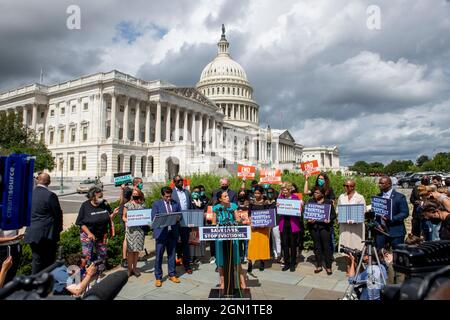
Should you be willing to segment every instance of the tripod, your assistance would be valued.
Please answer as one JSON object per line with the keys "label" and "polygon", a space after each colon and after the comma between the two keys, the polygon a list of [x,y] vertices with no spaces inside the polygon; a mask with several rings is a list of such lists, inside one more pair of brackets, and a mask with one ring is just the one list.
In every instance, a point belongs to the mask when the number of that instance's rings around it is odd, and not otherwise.
{"label": "tripod", "polygon": [[367,280],[367,287],[372,286],[377,284],[377,279],[375,275],[375,271],[372,264],[373,256],[376,258],[376,262],[381,275],[383,287],[386,285],[386,279],[382,271],[382,266],[376,250],[375,242],[372,236],[372,228],[379,232],[385,235],[389,236],[388,234],[378,229],[376,229],[372,223],[368,223],[368,233],[367,240],[363,241],[364,245],[362,249],[361,255],[358,262],[354,279],[351,284],[346,291],[344,295],[344,300],[354,300],[354,292],[356,295],[355,287],[357,283],[364,258],[366,251],[368,256],[368,266],[366,269],[368,273]]}

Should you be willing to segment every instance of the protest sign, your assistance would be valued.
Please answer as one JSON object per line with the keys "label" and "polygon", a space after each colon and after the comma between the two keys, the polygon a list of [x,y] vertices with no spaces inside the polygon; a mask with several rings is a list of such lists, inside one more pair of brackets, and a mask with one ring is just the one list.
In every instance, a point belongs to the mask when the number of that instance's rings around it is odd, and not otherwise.
{"label": "protest sign", "polygon": [[304,219],[307,220],[312,220],[319,221],[330,220],[330,216],[331,206],[330,204],[325,204],[309,203],[305,205],[304,215]]}
{"label": "protest sign", "polygon": [[114,181],[115,187],[119,186],[123,184],[132,183],[133,178],[132,177],[131,172],[124,172],[122,173],[115,173],[114,176]]}
{"label": "protest sign", "polygon": [[281,184],[281,181],[282,173],[280,169],[261,169],[260,172],[260,184]]}
{"label": "protest sign", "polygon": [[152,221],[151,216],[152,209],[138,209],[136,210],[127,210],[127,225],[128,227],[141,226],[150,226]]}
{"label": "protest sign", "polygon": [[276,226],[276,220],[275,216],[276,214],[276,210],[274,209],[268,209],[264,210],[256,210],[251,212],[251,225],[253,228],[262,227],[271,227],[271,228]]}
{"label": "protest sign", "polygon": [[200,241],[223,240],[250,240],[251,231],[250,226],[217,226],[213,227],[199,227],[200,237]]}
{"label": "protest sign", "polygon": [[248,179],[254,179],[255,177],[256,171],[256,167],[254,166],[250,166],[238,165],[237,172],[237,177],[243,179],[243,178]]}
{"label": "protest sign", "polygon": [[203,226],[204,216],[204,211],[202,210],[184,210],[186,211],[182,211],[182,219],[179,224],[183,227],[199,227]]}
{"label": "protest sign", "polygon": [[277,214],[281,215],[300,216],[301,214],[301,208],[302,202],[301,200],[289,199],[284,199],[280,198],[278,199],[277,200],[278,207],[277,212]]}
{"label": "protest sign", "polygon": [[311,160],[313,161],[309,161],[301,163],[301,170],[302,170],[304,174],[315,175],[313,174],[318,174],[321,172],[319,168],[318,161],[319,160]]}
{"label": "protest sign", "polygon": [[364,222],[365,214],[365,209],[366,209],[364,204],[348,204],[344,205],[339,205],[337,206],[338,216],[338,222],[341,223],[362,223]]}
{"label": "protest sign", "polygon": [[391,220],[392,220],[392,200],[390,199],[385,198],[376,196],[373,196],[371,200],[371,205],[372,209],[376,215],[384,216]]}

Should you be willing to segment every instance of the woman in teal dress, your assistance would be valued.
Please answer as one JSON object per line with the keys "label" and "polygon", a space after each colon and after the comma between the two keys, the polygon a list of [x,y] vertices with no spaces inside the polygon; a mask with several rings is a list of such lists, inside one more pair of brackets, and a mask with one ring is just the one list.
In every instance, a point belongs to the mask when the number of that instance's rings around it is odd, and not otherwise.
{"label": "woman in teal dress", "polygon": [[[226,225],[233,224],[240,221],[235,212],[238,206],[234,203],[231,203],[227,192],[222,190],[217,193],[217,199],[218,203],[212,208],[215,215],[216,226]],[[218,240],[216,243],[216,262],[219,269],[220,279],[220,288],[224,290],[224,264],[225,264],[223,251],[226,247],[223,240]],[[233,264],[236,268],[235,270],[239,275],[239,285],[241,289],[245,289],[246,285],[240,262],[239,249],[238,240],[232,240],[233,260]]]}

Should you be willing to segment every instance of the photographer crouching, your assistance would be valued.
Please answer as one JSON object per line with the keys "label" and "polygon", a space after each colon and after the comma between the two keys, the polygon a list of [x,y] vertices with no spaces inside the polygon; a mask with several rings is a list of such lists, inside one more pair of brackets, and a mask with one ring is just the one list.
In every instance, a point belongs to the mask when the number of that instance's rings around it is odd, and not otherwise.
{"label": "photographer crouching", "polygon": [[362,264],[358,273],[357,267],[362,251],[346,248],[340,252],[345,252],[348,260],[347,273],[349,284],[354,284],[354,290],[359,300],[380,300],[381,295],[381,291],[384,287],[386,283],[388,266],[387,266],[392,260],[392,255],[383,249],[376,251],[380,260],[380,264],[378,265],[377,260],[372,256],[372,264],[369,266],[369,256],[366,252],[362,258]]}
{"label": "photographer crouching", "polygon": [[91,282],[94,280],[98,269],[98,262],[94,262],[87,265],[87,260],[80,254],[70,254],[65,260],[65,265],[56,268],[50,273],[54,278],[53,295],[58,296],[64,295],[69,296],[79,297],[83,295]]}

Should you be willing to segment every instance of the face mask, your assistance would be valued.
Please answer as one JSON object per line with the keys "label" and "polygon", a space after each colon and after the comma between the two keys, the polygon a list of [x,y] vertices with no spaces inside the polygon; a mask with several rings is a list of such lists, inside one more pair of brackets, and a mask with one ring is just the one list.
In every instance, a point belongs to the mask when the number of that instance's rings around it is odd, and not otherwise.
{"label": "face mask", "polygon": [[200,194],[201,197],[204,197],[205,195],[205,191],[201,191]]}
{"label": "face mask", "polygon": [[244,200],[245,199],[245,195],[240,195],[238,196],[239,200]]}
{"label": "face mask", "polygon": [[96,200],[96,204],[99,205],[105,200],[103,198],[99,198]]}
{"label": "face mask", "polygon": [[263,185],[264,189],[268,189],[269,188],[269,184],[265,184]]}
{"label": "face mask", "polygon": [[273,199],[274,198],[274,194],[270,192],[268,194],[267,192],[267,196],[269,199]]}
{"label": "face mask", "polygon": [[254,192],[255,191],[255,187],[251,187],[251,191]]}
{"label": "face mask", "polygon": [[318,179],[318,186],[320,187],[324,186],[325,182],[325,180],[323,179]]}
{"label": "face mask", "polygon": [[195,199],[199,199],[200,195],[198,192],[193,192],[192,194],[192,198]]}
{"label": "face mask", "polygon": [[133,200],[140,200],[140,197],[138,196],[132,196]]}
{"label": "face mask", "polygon": [[221,189],[224,191],[228,190],[228,186],[221,186]]}
{"label": "face mask", "polygon": [[428,220],[434,225],[439,225],[437,224],[441,223],[441,219],[437,218],[432,218]]}
{"label": "face mask", "polygon": [[138,189],[142,190],[143,188],[143,183],[139,183],[138,185]]}

